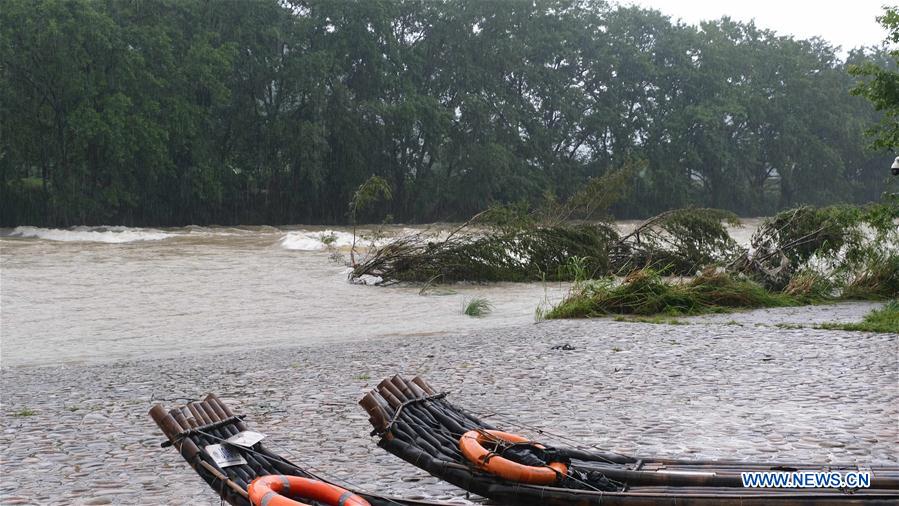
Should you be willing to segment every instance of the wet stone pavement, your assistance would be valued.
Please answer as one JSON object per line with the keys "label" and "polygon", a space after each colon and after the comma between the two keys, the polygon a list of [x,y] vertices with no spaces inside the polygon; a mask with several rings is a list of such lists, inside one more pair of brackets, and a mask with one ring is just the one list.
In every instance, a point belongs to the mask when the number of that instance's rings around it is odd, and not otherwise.
{"label": "wet stone pavement", "polygon": [[[514,432],[535,435],[525,427],[539,427],[604,449],[652,456],[882,465],[899,463],[899,335],[775,327],[764,322],[807,324],[812,321],[859,319],[872,305],[847,304],[822,308],[771,310],[688,320],[685,325],[659,325],[602,320],[549,322],[464,336],[404,338],[292,348],[253,350],[238,354],[188,353],[176,358],[93,365],[3,369],[2,374],[0,492],[1,504],[220,504],[217,497],[172,450],[158,447],[163,437],[146,413],[154,402],[169,406],[216,392],[255,429],[268,434],[268,447],[339,482],[398,495],[468,502],[464,494],[375,447],[365,413],[355,403],[382,378],[395,373],[424,375],[435,388],[449,390],[450,400]],[[563,442],[541,435],[540,440],[558,444]],[[567,343],[575,350],[551,349]]]}

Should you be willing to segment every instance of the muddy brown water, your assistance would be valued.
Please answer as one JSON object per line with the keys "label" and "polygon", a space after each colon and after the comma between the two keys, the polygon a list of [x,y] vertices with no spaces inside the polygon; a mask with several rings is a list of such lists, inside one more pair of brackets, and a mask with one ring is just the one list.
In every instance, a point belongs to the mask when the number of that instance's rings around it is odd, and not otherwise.
{"label": "muddy brown water", "polygon": [[[5,367],[105,361],[158,356],[208,348],[237,352],[249,346],[253,348],[356,340],[405,335],[418,337],[505,327],[534,321],[537,306],[558,301],[568,288],[564,285],[535,283],[455,284],[438,295],[421,296],[419,286],[392,287],[356,286],[347,282],[346,256],[352,240],[351,230],[299,227],[189,227],[173,229],[110,227],[80,227],[66,230],[25,227],[0,231],[0,349],[0,364]],[[485,297],[495,306],[491,315],[477,319],[462,314],[463,302],[473,297]],[[425,228],[389,227],[379,232],[363,229],[362,245]],[[746,241],[758,220],[732,231],[738,240]],[[619,222],[623,233],[633,228],[635,222]],[[448,226],[431,226],[432,231],[446,230]]]}

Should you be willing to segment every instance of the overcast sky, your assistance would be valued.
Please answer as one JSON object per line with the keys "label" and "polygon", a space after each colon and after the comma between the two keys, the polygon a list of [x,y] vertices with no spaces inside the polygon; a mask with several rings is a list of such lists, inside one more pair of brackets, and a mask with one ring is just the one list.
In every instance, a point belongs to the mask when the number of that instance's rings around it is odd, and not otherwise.
{"label": "overcast sky", "polygon": [[874,19],[883,12],[882,5],[899,3],[899,0],[853,0],[842,2],[835,0],[812,1],[808,0],[618,0],[621,5],[633,4],[658,10],[676,19],[680,19],[688,24],[698,24],[701,20],[716,19],[726,15],[737,20],[746,21],[755,19],[757,26],[774,30],[781,34],[791,34],[799,38],[809,38],[816,35],[843,47],[844,51],[860,45],[878,45],[886,38],[886,32]]}

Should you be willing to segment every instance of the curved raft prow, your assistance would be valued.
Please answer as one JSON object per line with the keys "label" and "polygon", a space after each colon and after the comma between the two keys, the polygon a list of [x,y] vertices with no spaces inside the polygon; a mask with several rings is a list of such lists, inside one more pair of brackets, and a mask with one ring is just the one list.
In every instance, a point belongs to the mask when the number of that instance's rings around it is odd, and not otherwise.
{"label": "curved raft prow", "polygon": [[[360,405],[367,411],[380,447],[439,478],[468,491],[505,504],[560,505],[768,505],[855,504],[874,505],[899,504],[899,466],[865,468],[801,463],[753,463],[738,461],[696,461],[632,457],[588,448],[566,448],[534,443],[497,444],[485,458],[502,455],[527,466],[549,466],[553,461],[567,464],[567,474],[548,486],[502,479],[481,461],[474,461],[460,451],[460,441],[470,430],[488,434],[498,428],[449,403],[445,393],[438,393],[419,377],[408,380],[398,375],[383,381],[360,400]],[[741,472],[776,471],[823,471],[869,471],[872,478],[870,487],[850,490],[827,488],[743,488]]]}
{"label": "curved raft prow", "polygon": [[[338,487],[323,478],[316,476],[267,449],[262,442],[244,439],[245,448],[225,441],[249,430],[242,416],[235,415],[226,404],[212,393],[202,400],[175,407],[167,411],[159,404],[153,406],[149,414],[167,438],[162,447],[173,446],[202,479],[226,502],[234,506],[251,506],[248,488],[258,478],[273,475],[282,475],[278,481],[290,481],[291,477],[303,478],[295,481],[316,488],[315,482],[320,490],[310,496],[333,494]],[[396,498],[356,491],[358,495],[372,506],[447,506],[443,503]],[[218,445],[227,446],[227,457],[234,460],[226,463],[217,460],[211,452]],[[259,480],[258,485],[267,486],[266,480]],[[343,500],[346,505],[354,504]]]}

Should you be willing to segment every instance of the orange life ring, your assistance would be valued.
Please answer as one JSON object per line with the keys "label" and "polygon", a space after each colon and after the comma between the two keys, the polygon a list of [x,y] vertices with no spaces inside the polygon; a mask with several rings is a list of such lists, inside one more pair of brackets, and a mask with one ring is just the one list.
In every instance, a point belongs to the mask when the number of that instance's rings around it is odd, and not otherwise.
{"label": "orange life ring", "polygon": [[287,495],[299,496],[332,506],[370,506],[369,502],[357,495],[340,487],[324,482],[297,476],[281,475],[267,475],[255,479],[249,484],[248,489],[250,501],[253,506],[308,506],[308,504],[291,499]]}
{"label": "orange life ring", "polygon": [[[461,451],[466,458],[487,472],[514,482],[542,485],[547,485],[555,483],[559,476],[566,476],[569,467],[563,462],[552,462],[544,467],[527,466],[502,457],[487,450],[483,445],[490,442],[503,441],[511,443],[528,443],[527,439],[521,436],[500,431],[492,430],[473,430],[465,433],[460,439],[459,445]],[[540,444],[535,446],[543,448]]]}

